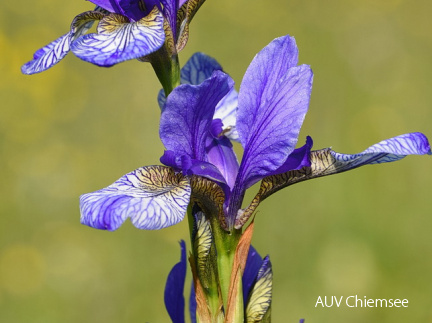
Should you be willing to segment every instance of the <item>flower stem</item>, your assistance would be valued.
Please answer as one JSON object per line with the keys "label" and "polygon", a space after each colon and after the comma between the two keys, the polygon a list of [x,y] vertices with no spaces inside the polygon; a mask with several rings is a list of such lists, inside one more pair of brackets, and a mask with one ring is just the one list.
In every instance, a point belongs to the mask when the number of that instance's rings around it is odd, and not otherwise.
{"label": "flower stem", "polygon": [[166,97],[171,93],[174,88],[180,85],[180,67],[178,58],[178,54],[169,54],[165,44],[157,51],[149,55],[148,58],[164,90]]}
{"label": "flower stem", "polygon": [[211,223],[214,236],[214,239],[217,251],[217,264],[221,291],[224,307],[226,310],[227,306],[228,298],[230,291],[230,286],[232,270],[237,245],[241,236],[241,230],[234,230],[230,232],[225,231],[220,225],[219,221],[215,218]]}

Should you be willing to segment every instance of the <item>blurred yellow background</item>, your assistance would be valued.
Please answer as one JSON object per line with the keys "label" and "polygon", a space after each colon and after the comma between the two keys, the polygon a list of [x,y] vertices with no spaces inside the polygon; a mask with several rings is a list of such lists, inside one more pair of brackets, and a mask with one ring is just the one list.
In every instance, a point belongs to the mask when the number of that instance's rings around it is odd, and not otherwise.
{"label": "blurred yellow background", "polygon": [[[160,87],[149,64],[132,61],[107,69],[84,63],[71,54],[55,67],[39,75],[25,76],[20,74],[20,66],[31,59],[33,52],[66,32],[74,16],[93,7],[90,2],[44,0],[33,2],[19,0],[0,2],[0,97],[2,106],[0,120],[0,167],[3,171],[0,186],[0,322],[74,322],[169,322],[163,303],[163,292],[166,276],[179,257],[178,240],[188,238],[186,222],[160,231],[139,231],[128,222],[115,232],[104,232],[79,225],[78,195],[107,186],[124,174],[143,165],[158,164],[163,148],[158,138],[158,109],[155,97]],[[430,157],[413,156],[392,164],[365,167],[354,171],[293,186],[268,199],[259,207],[253,244],[262,255],[271,254],[274,272],[273,322],[295,322],[304,317],[307,322],[432,322],[432,203],[431,199],[432,177]],[[316,149],[332,146],[337,152],[356,153],[381,140],[407,132],[420,131],[432,138],[432,41],[431,24],[432,2],[427,0],[354,0],[307,1],[207,0],[192,24],[190,41],[180,57],[183,64],[195,51],[202,51],[216,58],[239,85],[243,74],[254,55],[274,38],[287,34],[295,36],[300,50],[300,63],[311,64],[315,74],[310,110],[302,130],[300,142],[308,135],[313,136]],[[409,308],[314,308],[318,296],[334,296],[409,299]]]}

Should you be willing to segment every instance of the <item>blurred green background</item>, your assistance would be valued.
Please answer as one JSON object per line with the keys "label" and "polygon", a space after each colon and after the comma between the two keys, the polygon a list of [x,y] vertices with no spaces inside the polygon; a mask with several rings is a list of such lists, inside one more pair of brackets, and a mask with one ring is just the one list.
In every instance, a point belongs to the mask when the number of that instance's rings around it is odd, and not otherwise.
{"label": "blurred green background", "polygon": [[[188,238],[186,221],[174,227],[154,232],[137,230],[128,222],[115,232],[104,232],[79,225],[78,195],[105,187],[127,172],[144,165],[158,164],[163,148],[157,136],[159,112],[155,98],[160,87],[149,64],[132,61],[107,69],[95,67],[70,55],[57,66],[40,75],[26,76],[20,74],[20,66],[31,58],[34,51],[66,32],[74,15],[93,8],[90,2],[42,0],[35,2],[19,0],[0,2],[0,96],[1,100],[0,141],[2,179],[0,185],[0,322],[169,322],[163,303],[163,292],[166,275],[179,258],[178,240]],[[303,183],[281,191],[259,207],[253,244],[262,255],[271,254],[274,271],[273,322],[298,322],[299,318],[306,318],[306,322],[432,322],[432,202],[430,197],[432,178],[430,157],[413,156],[392,164],[365,167],[355,171]],[[274,38],[287,34],[295,35],[300,51],[300,62],[310,64],[315,74],[310,110],[301,133],[301,144],[307,134],[314,138],[316,149],[332,146],[337,152],[356,153],[381,140],[407,132],[420,131],[432,137],[432,43],[431,22],[432,2],[427,0],[354,0],[306,1],[208,0],[194,20],[188,45],[181,55],[182,64],[196,51],[202,51],[217,58],[239,85],[243,74],[254,55]],[[319,295],[409,299],[409,308],[314,308]]]}

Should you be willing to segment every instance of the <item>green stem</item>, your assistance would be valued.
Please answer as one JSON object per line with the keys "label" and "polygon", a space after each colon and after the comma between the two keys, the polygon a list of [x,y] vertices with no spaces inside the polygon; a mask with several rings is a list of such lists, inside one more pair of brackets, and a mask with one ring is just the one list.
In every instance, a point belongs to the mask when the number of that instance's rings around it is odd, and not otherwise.
{"label": "green stem", "polygon": [[148,57],[159,80],[163,87],[166,97],[170,94],[174,88],[180,85],[180,67],[178,58],[177,54],[170,55],[165,45],[154,53],[150,54]]}
{"label": "green stem", "polygon": [[225,231],[220,225],[218,218],[214,218],[211,222],[214,238],[215,243],[217,251],[217,260],[219,279],[222,296],[224,307],[226,310],[229,295],[230,291],[230,284],[233,264],[237,245],[241,236],[241,230],[234,230],[230,232]]}

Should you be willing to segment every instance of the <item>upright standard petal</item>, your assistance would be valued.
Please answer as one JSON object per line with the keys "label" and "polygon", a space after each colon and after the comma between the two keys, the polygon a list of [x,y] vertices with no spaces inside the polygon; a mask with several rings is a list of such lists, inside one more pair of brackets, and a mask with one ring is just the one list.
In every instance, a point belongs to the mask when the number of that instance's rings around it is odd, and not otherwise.
{"label": "upright standard petal", "polygon": [[213,117],[216,105],[229,91],[233,86],[233,82],[228,75],[220,71],[215,71],[212,77],[199,85],[181,85],[174,89],[168,97],[160,122],[160,137],[167,150],[173,151],[176,156],[188,156],[192,159],[201,161],[205,161],[205,147]]}
{"label": "upright standard petal", "polygon": [[[199,85],[207,79],[211,77],[212,73],[216,70],[223,71],[221,66],[214,58],[199,52],[193,55],[187,62],[181,71],[181,84],[186,84]],[[222,119],[224,135],[231,140],[238,141],[238,134],[235,128],[237,107],[238,103],[238,94],[234,87],[233,87],[218,103],[215,109],[214,119]],[[164,91],[160,89],[158,96],[158,104],[163,112],[166,100]]]}
{"label": "upright standard petal", "polygon": [[[193,54],[183,67],[181,70],[180,79],[181,77],[181,84],[185,84],[198,85],[202,83],[207,79],[210,78],[215,70],[219,70],[222,71],[222,68],[218,62],[213,58],[202,53],[198,52]],[[164,89],[160,89],[158,96],[158,102],[161,109],[163,111],[165,105],[166,99]]]}
{"label": "upright standard petal", "polygon": [[180,174],[175,174],[171,168],[163,166],[145,166],[125,175],[108,187],[98,191],[82,195],[80,199],[81,217],[81,223],[99,229],[114,231],[129,217],[133,223],[137,228],[152,230],[162,229],[180,222],[185,216],[191,193],[191,188],[188,180]]}
{"label": "upright standard petal", "polygon": [[160,48],[164,44],[165,36],[163,26],[164,17],[155,6],[149,15],[135,22],[131,22],[124,16],[117,14],[111,14],[104,17],[99,24],[97,29],[98,33],[92,33],[81,37],[71,44],[71,48],[75,55],[84,60],[100,66],[109,67],[126,60],[135,59],[149,54]]}
{"label": "upright standard petal", "polygon": [[239,105],[237,123],[237,128],[240,138],[245,150],[240,168],[238,181],[241,186],[247,188],[262,178],[270,174],[277,169],[282,166],[296,146],[300,129],[308,108],[312,84],[312,72],[308,66],[304,65],[290,68],[285,76],[281,79],[272,96],[267,98],[265,102],[256,101],[254,106],[248,106],[242,98],[243,83],[239,96]]}
{"label": "upright standard petal", "polygon": [[[192,56],[181,70],[181,84],[191,84],[196,85],[200,84],[210,77],[215,70],[223,71],[222,66],[213,58],[203,53],[198,52]],[[238,140],[238,136],[235,130],[235,124],[238,96],[237,92],[234,87],[221,99],[221,100],[216,107],[213,119],[221,119],[223,124],[223,130],[228,133],[224,134],[232,140]]]}
{"label": "upright standard petal", "polygon": [[274,40],[257,54],[249,66],[243,78],[240,90],[239,97],[240,102],[238,119],[240,136],[243,147],[245,147],[248,140],[251,135],[251,131],[250,126],[257,121],[257,111],[264,104],[272,99],[276,90],[280,85],[281,79],[284,78],[290,68],[297,66],[298,58],[298,49],[294,38],[289,36],[284,36]]}
{"label": "upright standard petal", "polygon": [[175,323],[185,323],[185,317],[184,313],[185,309],[184,288],[186,273],[186,248],[184,240],[180,241],[181,251],[181,257],[180,261],[173,267],[168,276],[165,288],[164,296],[164,300],[166,308],[171,319]]}
{"label": "upright standard petal", "polygon": [[310,167],[305,167],[301,169],[289,171],[278,175],[269,176],[263,179],[259,192],[256,198],[263,200],[278,190],[296,183],[311,179],[339,173],[360,167],[366,165],[391,162],[399,160],[409,155],[421,155],[432,154],[428,140],[424,134],[420,133],[410,133],[388,139],[380,142],[372,146],[360,153],[351,155],[336,153],[329,148],[310,152]]}

